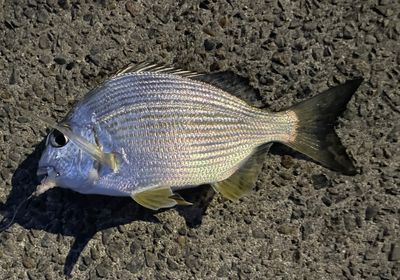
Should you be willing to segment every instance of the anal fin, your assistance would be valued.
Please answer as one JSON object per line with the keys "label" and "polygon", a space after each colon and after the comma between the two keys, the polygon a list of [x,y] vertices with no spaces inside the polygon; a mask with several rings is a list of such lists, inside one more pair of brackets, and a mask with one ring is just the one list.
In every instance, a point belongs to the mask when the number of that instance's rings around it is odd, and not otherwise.
{"label": "anal fin", "polygon": [[267,144],[262,147],[257,149],[237,171],[231,176],[228,179],[212,184],[212,186],[216,192],[220,193],[226,198],[232,201],[236,201],[251,191],[257,179],[258,175],[261,170],[264,158],[265,153],[269,148],[272,144]]}
{"label": "anal fin", "polygon": [[191,203],[183,199],[180,195],[173,193],[170,187],[159,187],[147,190],[146,190],[132,194],[132,198],[139,204],[144,207],[154,210],[158,210],[161,208],[168,208],[172,207],[176,205],[191,205]]}

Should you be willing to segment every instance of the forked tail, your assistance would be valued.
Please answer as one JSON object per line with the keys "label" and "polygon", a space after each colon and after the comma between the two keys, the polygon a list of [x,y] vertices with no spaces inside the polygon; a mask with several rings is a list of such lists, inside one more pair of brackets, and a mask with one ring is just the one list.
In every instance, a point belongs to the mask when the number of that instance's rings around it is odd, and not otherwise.
{"label": "forked tail", "polygon": [[285,144],[319,162],[323,165],[331,169],[350,175],[356,174],[356,170],[352,162],[334,130],[334,126],[337,118],[346,108],[347,104],[361,83],[362,79],[356,79],[325,91],[314,97],[295,105],[287,110],[288,115],[292,114],[296,121],[296,129],[294,135]]}

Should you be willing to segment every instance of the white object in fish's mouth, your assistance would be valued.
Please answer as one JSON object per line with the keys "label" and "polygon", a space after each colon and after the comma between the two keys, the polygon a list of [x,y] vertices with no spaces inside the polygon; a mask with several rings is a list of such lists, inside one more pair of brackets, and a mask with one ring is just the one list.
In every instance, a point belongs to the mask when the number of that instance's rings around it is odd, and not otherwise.
{"label": "white object in fish's mouth", "polygon": [[45,175],[45,177],[41,180],[41,184],[37,186],[36,190],[34,193],[35,197],[43,193],[52,188],[57,186],[55,178],[57,175],[57,173],[53,167],[39,167],[37,174],[38,176]]}

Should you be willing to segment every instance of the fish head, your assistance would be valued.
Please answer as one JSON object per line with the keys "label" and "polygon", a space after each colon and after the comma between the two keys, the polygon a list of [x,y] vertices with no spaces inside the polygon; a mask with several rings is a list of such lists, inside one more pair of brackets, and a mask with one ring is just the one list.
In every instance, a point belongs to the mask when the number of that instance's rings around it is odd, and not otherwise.
{"label": "fish head", "polygon": [[[37,172],[37,176],[44,176],[40,184],[37,188],[36,193],[38,195],[48,190],[49,189],[57,186],[74,190],[79,191],[80,189],[90,187],[96,179],[97,174],[94,160],[91,156],[80,149],[68,136],[56,129],[53,129],[46,138],[46,146],[39,161]],[[75,129],[86,135],[81,135],[81,136],[94,142],[94,137],[93,132],[87,129]]]}

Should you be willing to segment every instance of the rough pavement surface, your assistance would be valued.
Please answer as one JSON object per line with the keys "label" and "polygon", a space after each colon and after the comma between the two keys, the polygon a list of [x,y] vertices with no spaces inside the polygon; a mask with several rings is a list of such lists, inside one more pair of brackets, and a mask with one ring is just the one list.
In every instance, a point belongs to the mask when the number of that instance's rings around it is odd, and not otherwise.
{"label": "rough pavement surface", "polygon": [[337,0],[325,1],[307,0],[227,1],[205,0],[201,1],[145,0],[114,1],[0,0],[0,201],[1,225],[6,226],[18,204],[32,193],[37,182],[35,171],[47,128],[25,112],[33,112],[59,121],[85,93],[132,61],[156,61],[191,70],[204,71],[231,70],[248,79],[261,93],[256,96],[242,96],[255,105],[270,110],[279,110],[353,77],[363,77],[364,81],[337,125],[338,134],[359,168],[359,175],[349,177],[330,171],[277,144],[266,158],[265,165],[253,192],[238,203],[226,201],[205,186],[182,194],[196,203],[193,207],[171,209],[154,213],[140,207],[129,199],[81,195],[68,190],[54,189],[22,205],[11,227],[0,234],[0,279],[65,279],[69,274],[72,279],[400,279],[400,186],[399,178],[400,114],[400,3],[396,0],[353,1]]}

